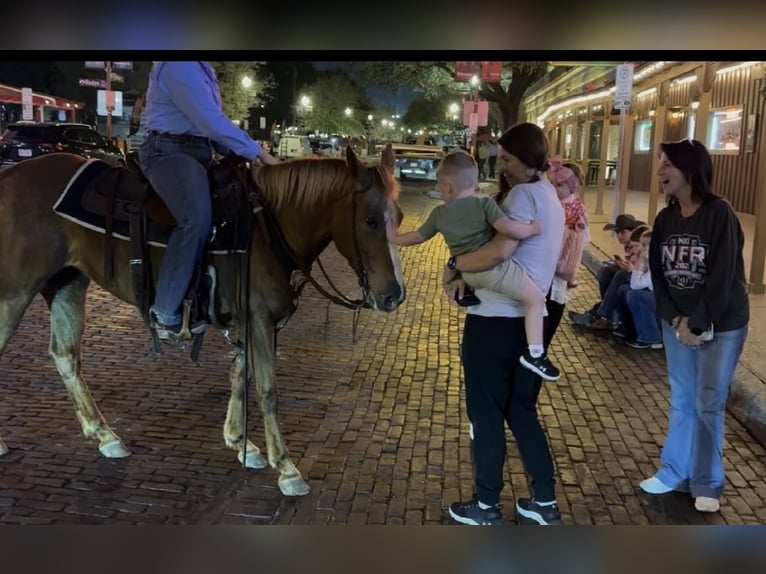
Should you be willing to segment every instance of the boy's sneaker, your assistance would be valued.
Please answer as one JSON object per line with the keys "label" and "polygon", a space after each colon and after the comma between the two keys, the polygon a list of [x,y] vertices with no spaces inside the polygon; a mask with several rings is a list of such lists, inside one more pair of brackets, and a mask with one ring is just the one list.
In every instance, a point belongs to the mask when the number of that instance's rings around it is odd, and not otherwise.
{"label": "boy's sneaker", "polygon": [[525,518],[536,522],[541,525],[561,525],[561,515],[556,503],[549,505],[541,505],[533,499],[521,498],[517,500],[516,509],[518,515]]}
{"label": "boy's sneaker", "polygon": [[475,496],[470,502],[455,502],[450,505],[448,511],[452,519],[462,524],[480,526],[503,525],[502,508],[499,503],[486,509],[479,508],[478,500]]}
{"label": "boy's sneaker", "polygon": [[545,353],[539,357],[532,357],[528,350],[520,357],[520,363],[528,369],[534,372],[547,381],[554,381],[560,379],[560,370],[552,364]]}

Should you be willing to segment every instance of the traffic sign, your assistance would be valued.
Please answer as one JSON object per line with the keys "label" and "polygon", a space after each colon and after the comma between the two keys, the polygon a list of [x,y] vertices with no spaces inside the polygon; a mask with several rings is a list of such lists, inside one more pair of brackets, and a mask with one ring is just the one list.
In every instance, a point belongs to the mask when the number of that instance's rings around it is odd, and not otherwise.
{"label": "traffic sign", "polygon": [[112,116],[122,117],[123,113],[123,93],[120,91],[112,91],[98,90],[97,95],[97,114],[103,116],[114,115]]}
{"label": "traffic sign", "polygon": [[623,64],[616,67],[616,75],[614,99],[614,109],[626,110],[630,109],[632,101],[633,73],[633,64]]}
{"label": "traffic sign", "polygon": [[105,67],[105,62],[103,61],[87,61],[83,64],[85,64],[85,68],[96,69],[104,69]]}
{"label": "traffic sign", "polygon": [[113,61],[112,64],[112,69],[117,70],[132,71],[133,67],[133,61]]}

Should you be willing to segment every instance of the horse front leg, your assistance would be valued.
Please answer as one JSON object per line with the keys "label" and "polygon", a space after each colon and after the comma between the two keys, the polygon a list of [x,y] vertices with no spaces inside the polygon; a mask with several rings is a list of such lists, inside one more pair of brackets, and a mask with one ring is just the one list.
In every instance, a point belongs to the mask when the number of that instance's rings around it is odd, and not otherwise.
{"label": "horse front leg", "polygon": [[85,315],[85,301],[89,279],[83,274],[79,272],[72,277],[63,278],[59,281],[53,281],[41,292],[50,309],[51,325],[50,353],[63,380],[73,404],[85,438],[96,438],[99,443],[99,450],[106,458],[117,458],[128,457],[130,453],[121,440],[107,424],[95,403],[86,383],[81,376],[81,346]]}
{"label": "horse front leg", "polygon": [[261,409],[264,419],[265,438],[270,465],[279,471],[278,485],[284,496],[303,496],[309,493],[310,489],[290,457],[282,436],[278,420],[277,394],[275,376],[275,352],[274,343],[275,327],[266,319],[253,315],[252,320],[251,333],[246,343],[249,361],[255,381],[256,397]]}
{"label": "horse front leg", "polygon": [[268,466],[268,462],[257,447],[247,437],[242,414],[245,394],[244,352],[239,352],[233,360],[229,373],[231,388],[231,393],[228,405],[226,419],[223,430],[225,444],[238,452],[238,462],[243,463],[243,441],[247,441],[247,453],[245,459],[246,468],[260,469]]}

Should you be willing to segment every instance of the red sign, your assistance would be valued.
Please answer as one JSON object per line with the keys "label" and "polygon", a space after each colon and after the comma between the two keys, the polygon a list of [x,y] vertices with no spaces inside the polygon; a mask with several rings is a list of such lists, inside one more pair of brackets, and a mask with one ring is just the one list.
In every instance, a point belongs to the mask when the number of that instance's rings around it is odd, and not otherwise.
{"label": "red sign", "polygon": [[502,70],[503,66],[502,62],[481,62],[481,79],[486,82],[495,83],[500,83],[502,76]]}
{"label": "red sign", "polygon": [[470,81],[471,77],[477,72],[478,62],[456,62],[455,71],[455,80],[457,81],[466,82]]}
{"label": "red sign", "polygon": [[471,127],[478,126],[486,126],[488,123],[488,110],[489,106],[487,101],[465,101],[464,106],[463,121],[464,125]]}

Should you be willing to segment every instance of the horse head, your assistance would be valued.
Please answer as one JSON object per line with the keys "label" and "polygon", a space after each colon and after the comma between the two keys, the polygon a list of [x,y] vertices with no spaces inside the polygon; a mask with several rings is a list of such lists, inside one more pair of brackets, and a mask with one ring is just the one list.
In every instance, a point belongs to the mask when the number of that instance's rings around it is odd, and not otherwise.
{"label": "horse head", "polygon": [[333,211],[331,221],[332,238],[338,250],[348,261],[357,274],[365,297],[365,303],[374,309],[389,312],[394,310],[405,300],[406,292],[397,248],[388,242],[386,234],[386,223],[391,216],[401,222],[402,212],[397,203],[399,188],[394,176],[394,157],[390,144],[382,151],[380,165],[367,165],[358,159],[350,145],[346,149],[346,161],[349,172],[356,181],[355,189],[346,201],[338,201]]}

